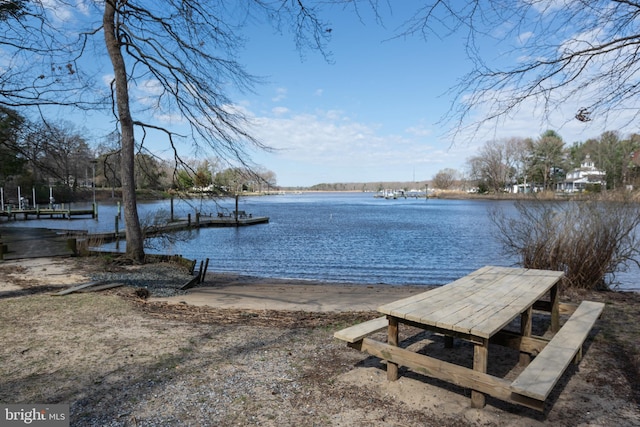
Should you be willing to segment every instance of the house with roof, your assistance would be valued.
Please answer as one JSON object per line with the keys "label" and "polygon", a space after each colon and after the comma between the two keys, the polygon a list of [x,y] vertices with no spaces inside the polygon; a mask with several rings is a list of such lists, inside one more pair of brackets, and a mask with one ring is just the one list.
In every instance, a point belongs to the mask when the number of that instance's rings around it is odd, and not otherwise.
{"label": "house with roof", "polygon": [[582,192],[589,186],[599,186],[603,189],[606,185],[606,172],[595,167],[594,163],[590,158],[590,154],[587,154],[580,167],[567,173],[565,180],[558,184],[558,190],[566,192]]}

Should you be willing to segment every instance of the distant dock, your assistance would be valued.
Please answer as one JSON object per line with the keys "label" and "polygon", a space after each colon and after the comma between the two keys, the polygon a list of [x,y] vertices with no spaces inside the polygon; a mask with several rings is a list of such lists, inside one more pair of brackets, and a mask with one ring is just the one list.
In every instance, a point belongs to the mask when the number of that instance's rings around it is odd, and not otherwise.
{"label": "distant dock", "polygon": [[[151,237],[167,233],[215,227],[241,227],[268,223],[270,217],[241,214],[237,216],[233,215],[229,216],[205,217],[197,214],[193,220],[190,214],[186,219],[178,219],[165,224],[144,227],[143,234],[147,237]],[[120,230],[117,225],[113,232],[93,233],[68,231],[66,235],[76,237],[83,237],[95,241],[99,241],[105,243],[126,239],[126,234],[124,230]]]}
{"label": "distant dock", "polygon": [[10,208],[0,211],[0,217],[6,217],[9,219],[17,220],[22,219],[27,220],[30,218],[41,219],[41,217],[45,217],[49,219],[71,219],[72,217],[83,216],[88,216],[92,218],[97,218],[97,212],[95,207],[88,209],[78,209],[64,208],[64,206],[57,208],[40,208],[40,207],[20,209],[12,209]]}

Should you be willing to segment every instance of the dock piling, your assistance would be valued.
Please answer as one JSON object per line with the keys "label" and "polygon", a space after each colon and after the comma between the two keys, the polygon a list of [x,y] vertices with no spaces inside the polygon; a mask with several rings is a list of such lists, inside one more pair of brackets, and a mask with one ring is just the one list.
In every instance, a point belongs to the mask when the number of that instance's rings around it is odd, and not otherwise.
{"label": "dock piling", "polygon": [[209,258],[206,258],[206,259],[203,272],[202,273],[200,279],[200,283],[204,283],[204,282],[206,275],[208,267],[209,262]]}
{"label": "dock piling", "polygon": [[203,261],[201,261],[200,264],[198,275],[198,283],[200,283],[202,282],[203,266]]}

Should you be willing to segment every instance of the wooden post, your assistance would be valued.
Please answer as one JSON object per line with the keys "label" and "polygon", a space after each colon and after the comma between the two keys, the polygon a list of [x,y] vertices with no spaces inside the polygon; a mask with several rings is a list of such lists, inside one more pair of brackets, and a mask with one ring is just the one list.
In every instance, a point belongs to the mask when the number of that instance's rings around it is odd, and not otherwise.
{"label": "wooden post", "polygon": [[203,261],[201,261],[199,269],[198,278],[198,283],[201,283],[203,271]]}
{"label": "wooden post", "polygon": [[[388,345],[398,346],[398,321],[396,317],[388,316],[389,325],[388,328]],[[394,381],[398,379],[398,365],[390,361],[387,361],[387,379],[390,381]]]}
{"label": "wooden post", "polygon": [[558,332],[560,328],[559,309],[559,304],[558,291],[559,283],[556,283],[550,290],[551,317],[551,327],[550,325],[551,332]]}
{"label": "wooden post", "polygon": [[238,209],[239,205],[238,201],[239,197],[236,193],[235,198],[235,220],[237,224],[238,222]]}
{"label": "wooden post", "polygon": [[115,221],[115,234],[116,250],[119,250],[120,246],[119,231],[119,215],[115,215],[114,219]]}
{"label": "wooden post", "polygon": [[196,211],[195,216],[195,224],[196,228],[199,228],[200,224],[200,213]]}
{"label": "wooden post", "polygon": [[174,202],[173,193],[170,198],[170,221],[173,222],[174,220]]}
{"label": "wooden post", "polygon": [[206,258],[204,269],[202,275],[200,279],[200,283],[204,283],[204,279],[205,279],[208,267],[209,262],[209,258]]}
{"label": "wooden post", "polygon": [[454,341],[453,336],[445,335],[444,338],[444,347],[449,349],[454,347],[453,346]]}
{"label": "wooden post", "polygon": [[[486,373],[487,366],[489,339],[483,339],[481,344],[474,344],[474,354],[473,369],[479,372]],[[485,405],[485,396],[483,393],[473,390],[471,392],[471,406],[474,408],[483,408]]]}
{"label": "wooden post", "polygon": [[71,238],[67,239],[67,246],[73,253],[73,255],[77,255],[78,254],[77,249],[77,240],[74,238]]}
{"label": "wooden post", "polygon": [[191,215],[192,214],[188,213],[187,220],[187,225],[189,229],[191,226]]}
{"label": "wooden post", "polygon": [[[521,319],[520,332],[523,337],[531,337],[532,329],[532,307],[529,307],[526,311],[521,314]],[[519,364],[522,366],[526,366],[530,363],[531,359],[530,354],[522,352],[521,351],[519,359]]]}

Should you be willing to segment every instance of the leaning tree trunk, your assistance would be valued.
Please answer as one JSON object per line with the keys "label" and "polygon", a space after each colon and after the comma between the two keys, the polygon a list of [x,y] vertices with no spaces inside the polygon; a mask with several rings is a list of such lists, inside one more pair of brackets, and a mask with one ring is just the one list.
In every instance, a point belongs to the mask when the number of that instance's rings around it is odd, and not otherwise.
{"label": "leaning tree trunk", "polygon": [[136,261],[143,262],[144,255],[143,235],[138,215],[135,189],[134,156],[135,151],[134,126],[129,104],[128,81],[117,30],[115,22],[116,16],[115,0],[106,0],[103,21],[103,26],[107,50],[113,66],[115,79],[116,103],[121,131],[121,166],[122,194],[126,229],[127,255]]}

